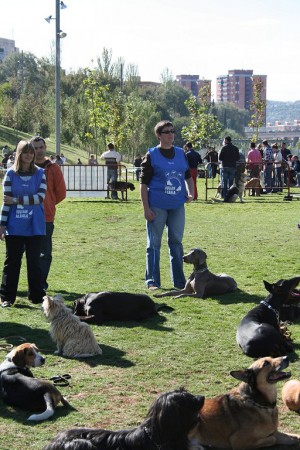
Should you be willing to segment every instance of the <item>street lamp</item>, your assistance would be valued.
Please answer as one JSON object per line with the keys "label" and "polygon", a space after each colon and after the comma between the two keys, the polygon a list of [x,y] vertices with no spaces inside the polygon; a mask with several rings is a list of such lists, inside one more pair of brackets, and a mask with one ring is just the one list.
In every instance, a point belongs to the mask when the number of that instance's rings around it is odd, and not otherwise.
{"label": "street lamp", "polygon": [[61,132],[60,107],[60,40],[68,35],[60,30],[60,9],[64,9],[68,7],[62,2],[64,1],[55,0],[56,6],[56,17],[49,16],[45,19],[49,24],[52,20],[56,20],[55,35],[56,52],[55,69],[56,69],[55,74],[55,113],[56,135],[56,155],[60,155],[60,136]]}

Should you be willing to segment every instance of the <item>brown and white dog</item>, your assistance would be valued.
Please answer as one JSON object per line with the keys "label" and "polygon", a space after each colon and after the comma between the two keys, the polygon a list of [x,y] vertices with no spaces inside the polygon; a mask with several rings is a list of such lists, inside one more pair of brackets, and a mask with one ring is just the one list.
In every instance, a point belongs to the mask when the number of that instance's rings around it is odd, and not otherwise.
{"label": "brown and white dog", "polygon": [[77,316],[73,315],[72,310],[65,305],[63,301],[63,297],[59,293],[53,297],[47,296],[43,298],[42,308],[47,319],[51,323],[50,334],[53,340],[57,345],[57,350],[55,354],[73,358],[82,358],[94,356],[103,354],[91,329],[87,323],[81,322]]}
{"label": "brown and white dog", "polygon": [[267,357],[256,360],[248,369],[230,372],[233,377],[241,381],[239,385],[226,394],[211,398],[206,398],[203,406],[199,412],[199,422],[193,434],[197,444],[226,449],[243,450],[280,445],[295,445],[300,443],[300,436],[284,433],[278,431],[278,409],[276,405],[277,395],[276,383],[290,377],[290,372],[282,372],[289,364],[288,356],[276,358]]}
{"label": "brown and white dog", "polygon": [[23,343],[14,349],[7,355],[5,360],[0,366],[0,384],[1,388],[0,393],[1,399],[7,404],[14,407],[18,407],[22,409],[36,411],[41,413],[31,415],[27,420],[34,421],[40,421],[45,420],[53,416],[55,407],[61,402],[65,406],[70,406],[69,404],[53,384],[49,382],[35,378],[31,372],[30,367],[38,367],[44,364],[45,358],[38,352],[38,348],[34,344],[28,343]]}
{"label": "brown and white dog", "polygon": [[258,178],[252,178],[246,182],[245,185],[245,190],[249,189],[248,194],[249,195],[250,195],[250,191],[251,189],[253,193],[254,191],[255,196],[260,196],[260,192],[261,188],[260,179]]}

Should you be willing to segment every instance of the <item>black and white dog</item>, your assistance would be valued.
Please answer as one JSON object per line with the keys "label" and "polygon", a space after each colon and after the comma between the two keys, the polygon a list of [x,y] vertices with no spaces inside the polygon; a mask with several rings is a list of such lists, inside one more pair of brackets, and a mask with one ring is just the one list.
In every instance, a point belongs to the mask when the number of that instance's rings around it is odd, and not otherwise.
{"label": "black and white dog", "polygon": [[130,430],[110,431],[101,429],[81,428],[60,432],[51,443],[46,446],[44,450],[93,450],[97,449],[102,450],[154,450],[158,449],[169,450],[189,450],[189,434],[196,425],[198,414],[204,403],[204,396],[195,396],[182,389],[178,389],[167,393],[161,394],[152,405],[144,422],[139,426]]}
{"label": "black and white dog", "polygon": [[286,280],[280,280],[275,283],[271,284],[265,281],[264,284],[269,294],[260,304],[249,311],[241,321],[238,327],[236,337],[237,342],[245,355],[255,358],[269,356],[276,357],[285,355],[293,350],[291,343],[286,338],[280,330],[281,312],[285,304],[286,305],[300,302],[300,292],[296,288],[300,282],[300,277],[296,277]]}
{"label": "black and white dog", "polygon": [[39,353],[36,344],[24,343],[12,350],[7,356],[5,360],[0,366],[0,395],[2,400],[8,405],[38,412],[40,414],[33,414],[27,419],[31,421],[41,421],[50,418],[54,413],[54,409],[60,402],[65,406],[70,406],[69,404],[53,384],[47,381],[35,378],[30,369],[32,367],[38,367],[44,364],[45,358]]}

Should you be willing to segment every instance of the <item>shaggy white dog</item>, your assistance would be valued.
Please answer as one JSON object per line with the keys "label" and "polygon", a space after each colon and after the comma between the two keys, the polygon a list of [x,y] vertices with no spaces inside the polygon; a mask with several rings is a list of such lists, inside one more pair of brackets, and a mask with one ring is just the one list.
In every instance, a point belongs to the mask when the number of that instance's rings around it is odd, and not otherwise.
{"label": "shaggy white dog", "polygon": [[66,357],[79,358],[89,357],[102,354],[102,351],[98,344],[92,331],[87,323],[80,322],[80,320],[77,316],[73,315],[72,310],[64,305],[63,298],[59,293],[52,298],[48,296],[43,297],[42,309],[47,319],[51,324],[50,330],[50,334],[53,340],[57,345],[57,350],[55,353]]}

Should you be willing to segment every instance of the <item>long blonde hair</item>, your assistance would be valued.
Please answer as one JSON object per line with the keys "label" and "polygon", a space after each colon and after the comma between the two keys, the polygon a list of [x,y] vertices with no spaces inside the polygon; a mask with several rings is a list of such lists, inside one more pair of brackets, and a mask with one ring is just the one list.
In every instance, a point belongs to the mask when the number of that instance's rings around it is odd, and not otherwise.
{"label": "long blonde hair", "polygon": [[34,173],[36,169],[35,162],[35,154],[36,156],[34,145],[33,147],[32,143],[22,140],[17,144],[15,159],[15,161],[13,166],[13,170],[16,172],[22,171],[22,166],[21,157],[22,153],[26,153],[29,151],[33,151],[34,157],[30,164],[29,171],[30,173]]}

